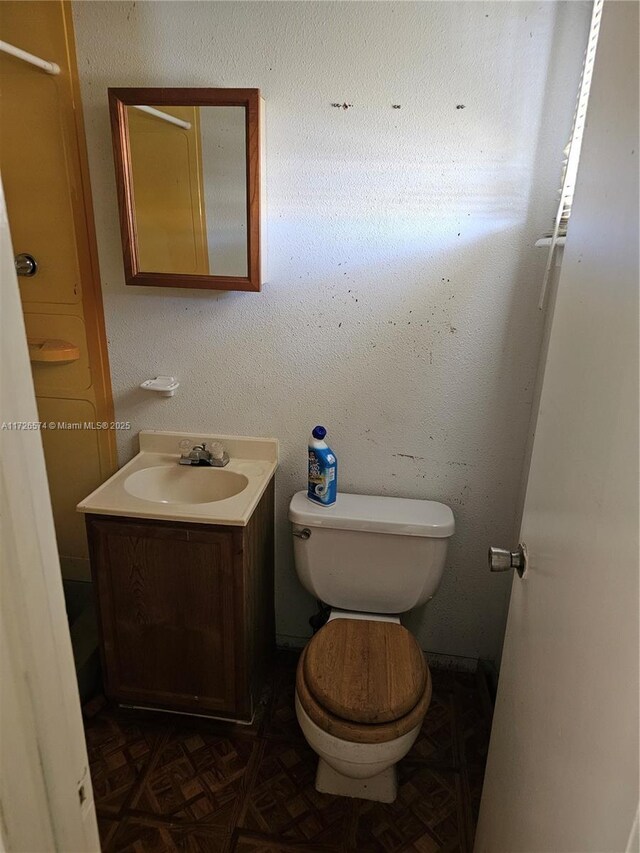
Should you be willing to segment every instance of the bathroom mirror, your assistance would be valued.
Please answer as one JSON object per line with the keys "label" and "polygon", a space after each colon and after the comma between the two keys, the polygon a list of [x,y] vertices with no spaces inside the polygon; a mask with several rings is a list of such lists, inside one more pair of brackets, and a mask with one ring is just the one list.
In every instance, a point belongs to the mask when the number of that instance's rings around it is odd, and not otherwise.
{"label": "bathroom mirror", "polygon": [[262,282],[261,257],[261,166],[262,100],[258,89],[160,88],[111,88],[109,95],[126,284],[227,290],[260,291]]}

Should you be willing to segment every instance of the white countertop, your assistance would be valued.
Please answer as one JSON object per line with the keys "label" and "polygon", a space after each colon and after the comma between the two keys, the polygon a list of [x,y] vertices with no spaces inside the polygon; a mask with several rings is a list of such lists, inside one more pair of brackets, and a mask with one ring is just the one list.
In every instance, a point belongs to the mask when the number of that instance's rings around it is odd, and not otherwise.
{"label": "white countertop", "polygon": [[[164,520],[238,526],[246,525],[276,470],[278,459],[278,444],[277,439],[151,431],[140,431],[139,436],[140,452],[99,487],[77,505],[77,510],[86,513]],[[206,503],[166,502],[148,500],[131,494],[124,485],[130,475],[147,468],[176,465],[183,472],[182,477],[201,474],[203,468],[177,465],[180,455],[179,443],[186,438],[193,444],[221,442],[231,458],[228,465],[221,469],[206,468],[215,478],[215,471],[224,471],[244,475],[249,482],[242,491],[231,497]]]}

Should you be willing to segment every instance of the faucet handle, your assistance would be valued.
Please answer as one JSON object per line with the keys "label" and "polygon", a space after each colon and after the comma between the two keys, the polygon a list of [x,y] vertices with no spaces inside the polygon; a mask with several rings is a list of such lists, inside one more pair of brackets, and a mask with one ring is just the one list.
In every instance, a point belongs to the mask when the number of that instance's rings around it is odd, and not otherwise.
{"label": "faucet handle", "polygon": [[224,455],[224,448],[221,442],[214,442],[210,447],[209,453],[213,459],[219,461],[223,459]]}

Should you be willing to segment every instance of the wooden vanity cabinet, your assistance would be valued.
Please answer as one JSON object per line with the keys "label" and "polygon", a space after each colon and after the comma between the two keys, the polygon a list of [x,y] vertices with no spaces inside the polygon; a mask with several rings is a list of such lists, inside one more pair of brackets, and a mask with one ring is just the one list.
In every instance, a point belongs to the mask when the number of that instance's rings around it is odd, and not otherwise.
{"label": "wooden vanity cabinet", "polygon": [[97,599],[105,693],[119,703],[232,718],[249,722],[275,645],[273,574],[274,523],[274,483],[272,479],[245,528],[101,515],[86,515],[92,573]]}

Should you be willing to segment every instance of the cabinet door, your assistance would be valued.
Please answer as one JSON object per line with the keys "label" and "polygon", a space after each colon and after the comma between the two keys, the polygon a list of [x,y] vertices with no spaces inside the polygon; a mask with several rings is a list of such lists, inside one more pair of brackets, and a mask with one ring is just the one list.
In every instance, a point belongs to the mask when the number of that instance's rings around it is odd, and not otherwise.
{"label": "cabinet door", "polygon": [[107,694],[118,700],[195,711],[232,711],[235,703],[235,660],[238,652],[234,629],[233,534],[229,531],[215,531],[142,522],[87,518],[93,575],[96,582],[101,623]]}

